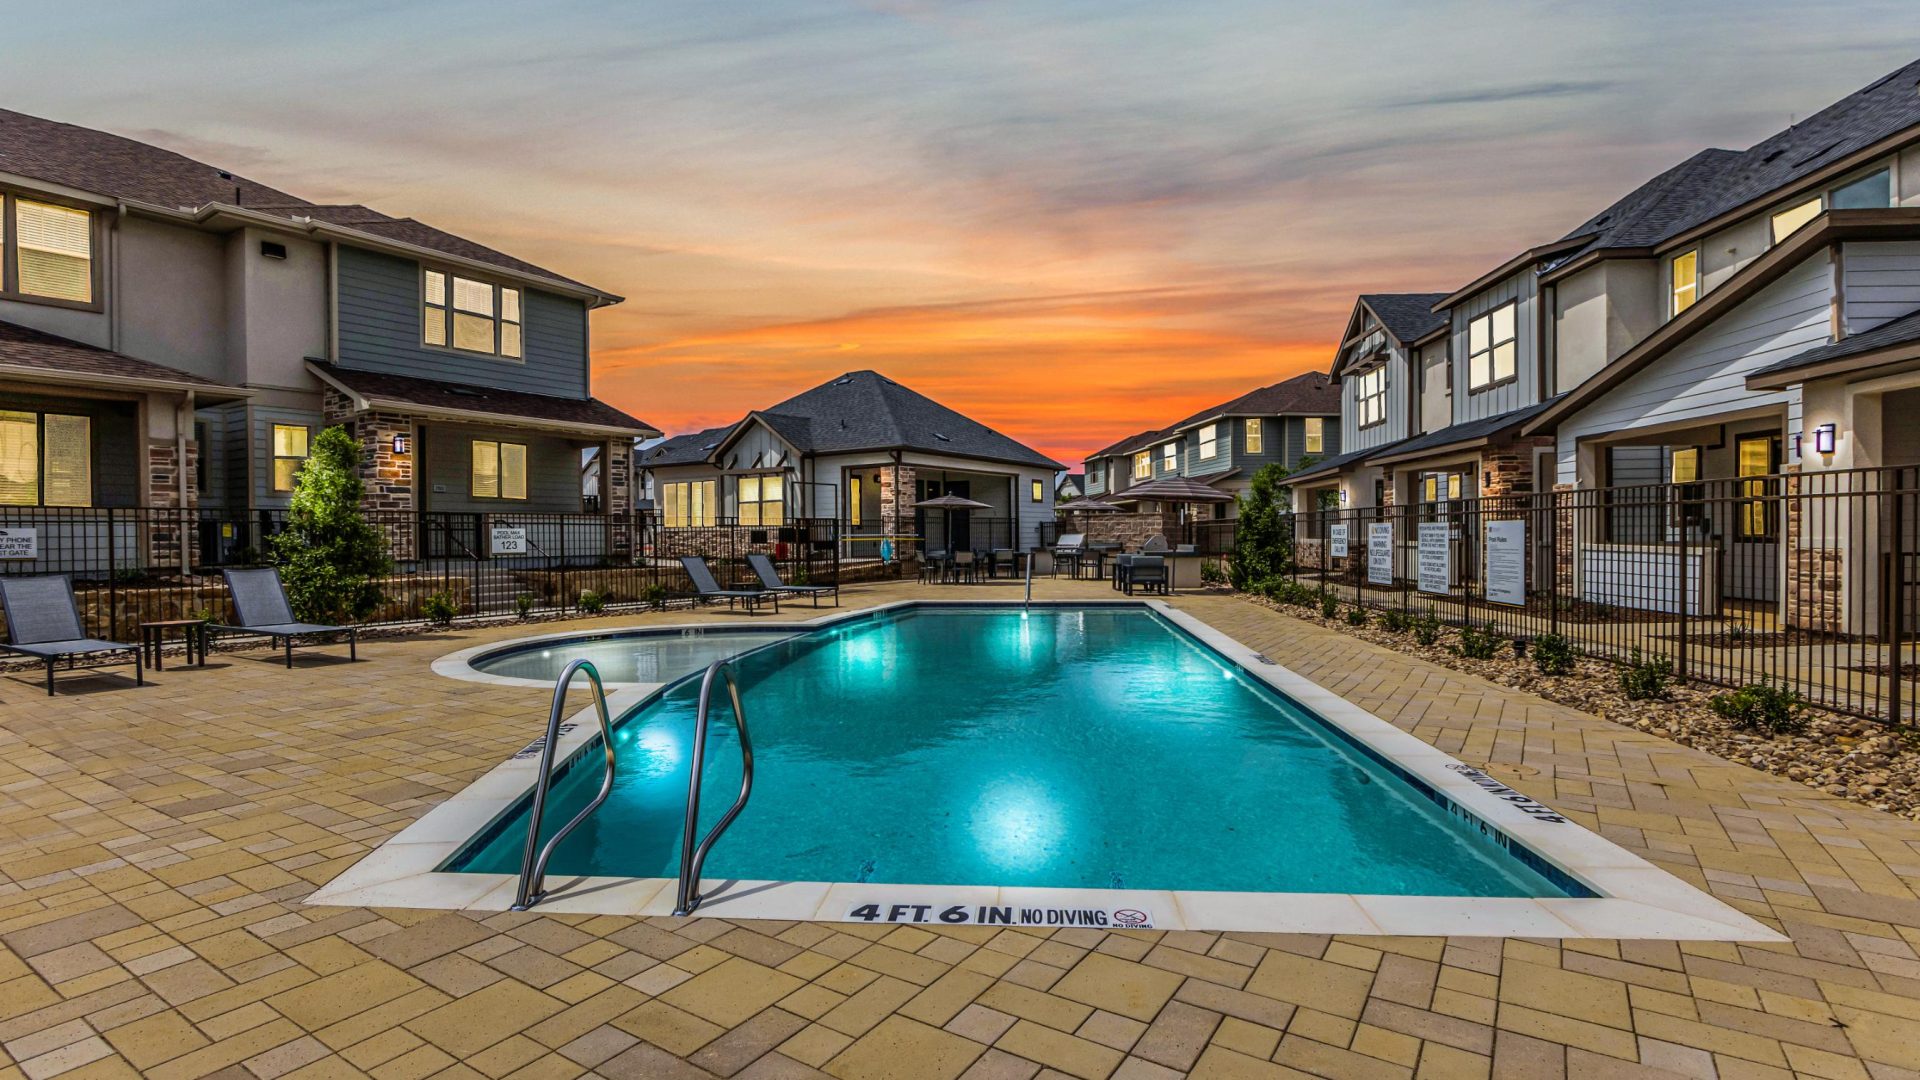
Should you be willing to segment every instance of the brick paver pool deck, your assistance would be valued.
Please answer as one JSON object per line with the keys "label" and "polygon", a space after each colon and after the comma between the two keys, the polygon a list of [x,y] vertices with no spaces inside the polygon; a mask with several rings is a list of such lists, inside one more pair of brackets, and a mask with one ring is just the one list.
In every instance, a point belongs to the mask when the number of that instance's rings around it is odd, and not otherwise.
{"label": "brick paver pool deck", "polygon": [[[168,667],[143,691],[109,678],[70,682],[50,700],[27,673],[0,681],[0,1077],[162,1077],[758,1077],[1286,1077],[1920,1077],[1920,826],[1227,597],[1191,596],[1174,603],[1401,727],[1549,804],[1793,938],[1784,945],[900,927],[305,907],[305,896],[531,739],[544,719],[545,693],[435,678],[426,665],[449,650],[528,632],[510,627],[364,642],[359,665],[305,655],[290,673],[264,652],[218,655],[205,671]],[[998,596],[1007,586],[927,587],[904,584],[850,589],[850,606],[924,595]],[[1044,581],[1037,596],[1112,596],[1100,584]],[[677,613],[596,620],[593,627],[725,618]]]}

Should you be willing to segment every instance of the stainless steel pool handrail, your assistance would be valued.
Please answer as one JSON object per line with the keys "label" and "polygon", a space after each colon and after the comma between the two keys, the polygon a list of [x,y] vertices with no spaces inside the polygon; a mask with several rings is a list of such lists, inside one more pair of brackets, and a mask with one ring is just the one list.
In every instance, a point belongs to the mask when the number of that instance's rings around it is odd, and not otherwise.
{"label": "stainless steel pool handrail", "polygon": [[[544,877],[548,861],[559,843],[575,828],[606,801],[614,783],[616,767],[614,744],[607,699],[597,668],[588,659],[576,659],[569,663],[556,682],[546,731],[541,748],[539,770],[530,811],[527,837],[513,911],[527,911],[545,897]],[[605,758],[604,779],[598,795],[577,815],[541,846],[539,839],[546,799],[551,787],[553,762],[568,691],[575,675],[585,671],[590,682],[600,725]]]}
{"label": "stainless steel pool handrail", "polygon": [[[689,916],[704,900],[698,889],[704,861],[713,845],[745,806],[750,796],[753,782],[753,754],[738,684],[734,676],[730,659],[721,659],[709,665],[702,679],[694,732],[686,813],[684,821],[681,862],[674,916]],[[742,783],[739,795],[731,807],[696,846],[702,776],[712,693],[716,679],[724,677],[741,746],[742,758]]]}

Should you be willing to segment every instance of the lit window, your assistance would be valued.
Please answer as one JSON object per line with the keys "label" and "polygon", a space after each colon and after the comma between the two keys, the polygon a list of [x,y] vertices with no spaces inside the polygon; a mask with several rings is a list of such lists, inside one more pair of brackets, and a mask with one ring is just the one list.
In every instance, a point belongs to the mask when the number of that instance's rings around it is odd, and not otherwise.
{"label": "lit window", "polygon": [[423,272],[422,311],[422,341],[428,345],[515,358],[522,356],[522,298],[520,290],[430,269]]}
{"label": "lit window", "polygon": [[757,476],[742,476],[737,480],[738,520],[742,526],[778,526],[784,524],[783,477],[777,474]]}
{"label": "lit window", "polygon": [[862,524],[862,479],[858,476],[850,476],[848,483],[848,524],[858,526]]}
{"label": "lit window", "polygon": [[1882,169],[1832,190],[1830,197],[1830,208],[1837,210],[1886,208],[1892,205],[1892,190],[1890,170]]}
{"label": "lit window", "polygon": [[1740,477],[1737,538],[1744,540],[1768,540],[1774,537],[1776,523],[1776,506],[1772,499],[1775,481],[1768,479],[1778,468],[1778,439],[1771,435],[1737,436],[1735,443],[1737,476]]}
{"label": "lit window", "polygon": [[714,480],[669,483],[662,485],[663,523],[669,527],[710,526],[716,523],[717,504],[715,496],[716,484]]}
{"label": "lit window", "polygon": [[1307,417],[1305,423],[1304,452],[1310,454],[1318,454],[1324,451],[1324,419],[1319,417]]}
{"label": "lit window", "polygon": [[1259,454],[1263,452],[1263,441],[1262,420],[1255,418],[1245,419],[1245,433],[1246,449],[1249,454]]}
{"label": "lit window", "polygon": [[1152,468],[1150,452],[1142,451],[1134,455],[1133,462],[1133,479],[1144,479],[1151,476]]}
{"label": "lit window", "polygon": [[1162,466],[1164,471],[1174,471],[1178,465],[1178,444],[1174,443],[1163,444],[1162,451]]}
{"label": "lit window", "polygon": [[1044,502],[1044,485],[1042,480],[1035,479],[1031,483],[1031,501],[1037,503]]}
{"label": "lit window", "polygon": [[1698,250],[1692,250],[1674,256],[1670,263],[1670,296],[1671,300],[1670,315],[1677,315],[1691,307],[1698,298],[1699,288],[1698,261]]}
{"label": "lit window", "polygon": [[1690,484],[1699,482],[1700,470],[1700,448],[1690,448],[1676,449],[1672,452],[1670,482],[1676,484]]}
{"label": "lit window", "polygon": [[1217,455],[1218,447],[1218,424],[1209,424],[1199,429],[1199,456],[1203,459],[1210,459]]}
{"label": "lit window", "polygon": [[1383,422],[1387,412],[1386,402],[1387,394],[1386,367],[1381,365],[1358,376],[1356,380],[1356,408],[1357,426],[1364,428]]}
{"label": "lit window", "polygon": [[0,410],[0,505],[30,506],[83,507],[92,506],[91,449],[91,421],[87,416]]}
{"label": "lit window", "polygon": [[474,440],[471,445],[471,473],[470,494],[477,498],[497,498],[523,500],[527,498],[527,447],[523,444],[485,440]]}
{"label": "lit window", "polygon": [[294,491],[297,472],[308,456],[310,432],[306,426],[274,424],[271,428],[273,468],[273,491],[283,493]]}
{"label": "lit window", "polygon": [[1822,200],[1818,195],[1802,203],[1776,213],[1771,218],[1772,239],[1774,243],[1779,243],[1817,217],[1822,212]]}
{"label": "lit window", "polygon": [[1468,328],[1469,360],[1469,390],[1479,390],[1513,378],[1516,373],[1516,302],[1509,301],[1470,321]]}
{"label": "lit window", "polygon": [[10,199],[11,223],[0,232],[12,238],[13,260],[8,286],[16,295],[85,304],[93,302],[92,218],[88,212],[22,198]]}

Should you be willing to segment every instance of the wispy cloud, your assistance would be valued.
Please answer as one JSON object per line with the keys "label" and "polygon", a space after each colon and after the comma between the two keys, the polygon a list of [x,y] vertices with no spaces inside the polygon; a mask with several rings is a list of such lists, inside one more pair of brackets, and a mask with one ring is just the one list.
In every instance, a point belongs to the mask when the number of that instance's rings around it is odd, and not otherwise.
{"label": "wispy cloud", "polygon": [[1388,108],[1411,108],[1462,105],[1478,105],[1555,98],[1599,95],[1615,89],[1618,84],[1610,81],[1558,81],[1447,91],[1384,102]]}

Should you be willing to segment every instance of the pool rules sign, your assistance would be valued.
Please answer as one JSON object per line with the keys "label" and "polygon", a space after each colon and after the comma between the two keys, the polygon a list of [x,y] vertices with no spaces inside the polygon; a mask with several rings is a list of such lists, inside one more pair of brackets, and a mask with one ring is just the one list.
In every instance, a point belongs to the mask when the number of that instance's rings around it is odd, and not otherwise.
{"label": "pool rules sign", "polygon": [[1419,591],[1444,594],[1451,591],[1451,528],[1446,522],[1426,522],[1419,524],[1417,538],[1417,586]]}
{"label": "pool rules sign", "polygon": [[1032,907],[992,904],[886,903],[860,903],[849,910],[845,921],[876,923],[1062,927],[1087,927],[1103,929],[1149,929],[1153,927],[1152,915],[1144,909],[1123,907]]}
{"label": "pool rules sign", "polygon": [[1490,602],[1523,606],[1526,602],[1526,553],[1525,522],[1520,520],[1487,521],[1485,528],[1486,599]]}

